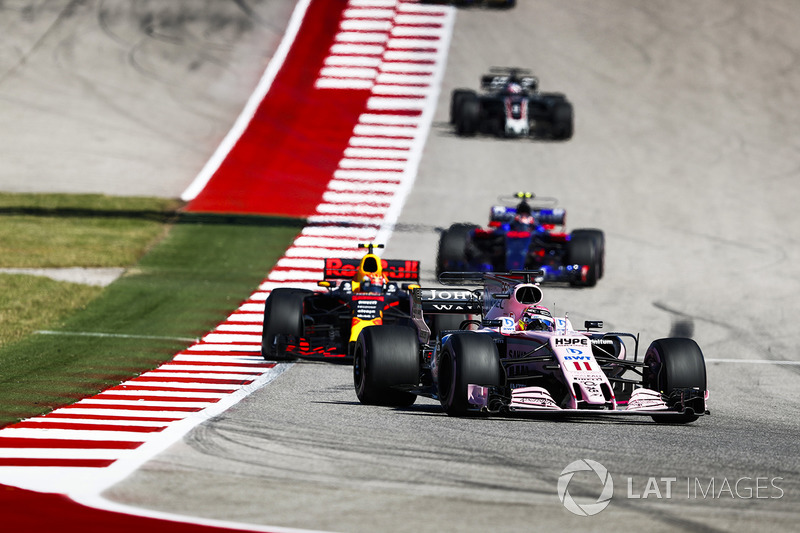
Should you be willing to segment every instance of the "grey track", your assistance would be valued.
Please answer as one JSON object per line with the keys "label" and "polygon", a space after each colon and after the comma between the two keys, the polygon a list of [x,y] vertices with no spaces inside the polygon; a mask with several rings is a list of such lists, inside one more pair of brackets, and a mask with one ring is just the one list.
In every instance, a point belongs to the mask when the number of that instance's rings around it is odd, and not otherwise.
{"label": "grey track", "polygon": [[[708,363],[711,416],[687,426],[657,426],[647,419],[579,420],[451,419],[427,399],[403,411],[358,405],[347,367],[302,362],[228,412],[201,427],[105,494],[116,501],[183,514],[281,526],[353,532],[394,531],[674,530],[707,531],[795,531],[800,517],[798,366],[751,363],[747,360],[800,361],[799,250],[800,90],[800,12],[793,1],[521,1],[513,11],[459,10],[440,103],[416,184],[387,249],[387,257],[422,259],[430,282],[439,229],[457,221],[484,223],[496,195],[524,189],[559,198],[568,211],[569,228],[599,227],[607,234],[606,276],[595,289],[546,289],[545,303],[581,324],[584,319],[603,319],[608,329],[641,332],[642,344],[674,332],[691,333],[709,359],[735,359],[740,363]],[[564,91],[576,107],[576,134],[569,143],[454,138],[446,124],[450,89],[475,86],[481,73],[492,64],[534,68],[544,90]],[[615,480],[614,498],[608,508],[595,517],[577,517],[566,511],[556,496],[557,477],[568,463],[584,458],[602,462]],[[742,478],[782,478],[759,499],[733,498],[720,487]],[[649,478],[677,478],[671,498],[628,499],[627,478],[635,494],[642,494]],[[599,492],[597,478],[576,475],[569,491],[582,502],[593,501]],[[686,481],[715,482],[715,497],[687,497]],[[179,131],[167,130],[176,145],[188,142]],[[121,58],[118,66],[123,73],[132,68]],[[147,153],[136,164],[152,165]],[[167,110],[176,103],[157,101]]]}
{"label": "grey track", "polygon": [[13,0],[0,3],[0,190],[7,192],[59,192],[178,197],[190,184],[230,128],[259,79],[282,36],[294,2],[283,0]]}

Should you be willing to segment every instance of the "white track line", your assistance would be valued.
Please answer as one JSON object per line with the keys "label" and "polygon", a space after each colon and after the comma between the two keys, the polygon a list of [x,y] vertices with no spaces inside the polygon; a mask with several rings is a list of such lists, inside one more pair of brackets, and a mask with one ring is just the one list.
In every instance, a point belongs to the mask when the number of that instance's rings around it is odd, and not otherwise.
{"label": "white track line", "polygon": [[195,198],[203,189],[222,163],[227,157],[230,151],[246,129],[269,90],[277,74],[281,68],[301,26],[311,0],[299,0],[291,16],[285,33],[275,53],[269,63],[256,88],[248,100],[243,110],[228,133],[212,156],[197,176],[181,196],[182,201],[189,201]]}

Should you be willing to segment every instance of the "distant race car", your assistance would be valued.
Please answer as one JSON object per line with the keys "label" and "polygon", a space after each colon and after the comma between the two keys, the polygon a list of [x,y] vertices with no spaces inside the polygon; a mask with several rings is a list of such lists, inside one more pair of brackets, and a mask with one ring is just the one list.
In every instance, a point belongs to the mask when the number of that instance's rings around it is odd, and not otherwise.
{"label": "distant race car", "polygon": [[538,138],[558,140],[569,140],[573,134],[573,106],[562,93],[542,93],[538,91],[538,79],[525,69],[496,67],[491,69],[490,73],[482,76],[481,83],[482,95],[471,89],[458,88],[451,93],[450,122],[459,136],[472,136],[479,133],[510,137],[532,136]]}
{"label": "distant race car", "polygon": [[319,283],[321,289],[317,291],[297,288],[278,288],[273,290],[265,302],[261,354],[267,360],[289,360],[297,358],[346,358],[350,356],[356,339],[363,328],[381,324],[410,323],[410,289],[419,284],[419,262],[411,260],[384,260],[373,253],[374,248],[383,248],[383,245],[362,244],[358,245],[369,250],[361,259],[325,258],[324,280]]}
{"label": "distant race car", "polygon": [[568,234],[563,232],[566,216],[565,209],[554,207],[557,202],[554,198],[537,198],[533,193],[519,192],[513,195],[498,198],[506,205],[495,205],[491,207],[489,224],[487,228],[469,224],[453,224],[440,235],[436,267],[438,273],[449,271],[475,271],[542,270],[542,277],[537,282],[566,282],[574,286],[592,287],[604,274],[605,250],[604,233],[598,229],[577,229]]}
{"label": "distant race car", "polygon": [[[562,415],[647,415],[662,423],[688,423],[707,413],[706,368],[702,351],[694,340],[687,338],[662,338],[652,342],[641,360],[638,354],[639,336],[628,333],[596,331],[603,322],[587,320],[584,331],[575,330],[567,317],[555,317],[540,304],[543,296],[541,288],[532,282],[539,273],[528,271],[501,273],[443,273],[439,280],[445,284],[461,284],[457,287],[418,288],[413,291],[412,312],[414,326],[382,326],[362,330],[355,346],[354,385],[360,403],[400,407],[412,405],[418,395],[438,399],[448,415],[462,416],[480,413],[506,414],[555,413]],[[437,313],[477,314],[482,320],[465,320],[459,330],[430,333],[425,316]],[[469,289],[463,285],[478,285],[483,290]],[[632,353],[625,344],[634,344]]]}

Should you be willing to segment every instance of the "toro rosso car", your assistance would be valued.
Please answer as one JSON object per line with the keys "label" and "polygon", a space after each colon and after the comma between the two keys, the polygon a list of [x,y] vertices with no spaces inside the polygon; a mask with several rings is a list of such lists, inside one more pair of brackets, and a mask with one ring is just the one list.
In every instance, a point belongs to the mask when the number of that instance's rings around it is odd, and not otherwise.
{"label": "toro rosso car", "polygon": [[472,136],[478,133],[490,134],[507,137],[533,136],[533,137],[558,140],[569,140],[573,134],[573,106],[562,93],[543,93],[538,91],[538,79],[531,75],[529,71],[517,68],[495,68],[481,78],[481,88],[484,92],[480,94],[470,89],[455,89],[451,94],[450,121],[459,136]]}
{"label": "toro rosso car", "polygon": [[419,262],[410,260],[384,260],[373,253],[375,246],[382,249],[384,245],[359,244],[369,251],[360,260],[331,258],[325,260],[324,280],[319,282],[320,290],[315,291],[297,288],[276,288],[265,301],[261,354],[267,360],[289,360],[297,358],[338,358],[346,361],[359,334],[365,327],[384,324],[410,323],[410,295],[408,291],[419,283]]}
{"label": "toro rosso car", "polygon": [[[526,413],[646,415],[662,423],[688,423],[705,414],[707,394],[705,358],[696,342],[688,338],[665,338],[652,341],[641,360],[638,355],[638,334],[596,331],[603,322],[587,320],[584,331],[575,330],[567,317],[555,317],[541,305],[542,289],[532,281],[539,275],[534,271],[500,273],[445,273],[440,276],[441,283],[462,285],[456,288],[418,288],[413,291],[412,313],[414,326],[386,326],[362,330],[355,347],[354,380],[356,394],[361,403],[394,406],[411,406],[418,395],[438,399],[448,415],[461,416],[477,413],[518,414]],[[432,334],[426,326],[425,315],[436,313],[469,313],[482,319],[464,321],[460,329]],[[469,289],[467,285],[482,285],[482,290]],[[626,343],[635,346],[630,352]]]}
{"label": "toro rosso car", "polygon": [[495,205],[491,207],[489,224],[487,228],[466,224],[453,224],[440,235],[436,267],[438,273],[449,271],[478,271],[541,270],[542,274],[538,282],[566,282],[573,286],[591,287],[604,275],[605,244],[604,233],[597,229],[577,229],[568,234],[563,231],[567,214],[564,209],[554,207],[556,200],[551,198],[536,198],[533,193],[520,192],[510,196],[500,198],[506,205]]}

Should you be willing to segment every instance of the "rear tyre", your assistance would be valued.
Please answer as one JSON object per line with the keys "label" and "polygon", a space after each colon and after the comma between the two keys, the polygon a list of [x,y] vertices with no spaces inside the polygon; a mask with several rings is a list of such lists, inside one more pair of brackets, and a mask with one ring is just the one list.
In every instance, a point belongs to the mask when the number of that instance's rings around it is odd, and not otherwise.
{"label": "rear tyre", "polygon": [[572,138],[573,134],[573,106],[568,102],[560,102],[554,107],[552,116],[553,134],[554,139],[559,140],[568,140]]}
{"label": "rear tyre", "polygon": [[485,386],[505,386],[505,374],[500,364],[498,351],[492,338],[484,334],[464,332],[450,336],[443,348],[438,365],[438,391],[441,404],[447,414],[451,416],[466,416],[472,413],[467,395],[469,384]]}
{"label": "rear tyre", "polygon": [[284,288],[278,288],[273,290],[265,302],[261,349],[262,357],[268,360],[281,361],[287,361],[295,358],[286,352],[287,344],[287,339],[293,339],[296,343],[303,335],[303,306],[304,298],[312,292],[304,289]]}
{"label": "rear tyre", "polygon": [[460,105],[457,109],[456,114],[457,121],[455,122],[456,132],[459,136],[474,136],[478,131],[480,124],[480,103],[477,94],[464,94],[460,101]]}
{"label": "rear tyre", "polygon": [[576,235],[586,235],[594,244],[597,257],[597,279],[601,279],[604,274],[605,252],[605,240],[603,231],[598,229],[577,229],[572,231],[571,235],[574,237]]}
{"label": "rear tyre", "polygon": [[470,89],[459,88],[452,91],[451,96],[451,101],[449,122],[454,125],[456,124],[460,113],[460,106],[461,106],[465,96],[471,97],[472,96],[476,96],[476,92]]}
{"label": "rear tyre", "polygon": [[585,278],[571,280],[570,285],[575,286],[592,287],[596,285],[598,277],[598,270],[599,258],[594,239],[589,235],[583,234],[579,232],[573,232],[567,245],[567,261],[569,265],[589,266]]}
{"label": "rear tyre", "polygon": [[676,403],[673,394],[692,391],[699,393],[699,397],[689,400],[686,404],[686,412],[679,416],[652,415],[652,419],[660,423],[688,423],[696,420],[705,410],[704,394],[707,389],[706,367],[701,349],[693,339],[685,338],[664,338],[652,342],[645,355],[644,361],[643,382],[645,387],[660,392]]}
{"label": "rear tyre", "polygon": [[451,225],[448,229],[442,232],[439,242],[436,265],[436,272],[437,276],[443,272],[456,270],[460,271],[465,269],[467,264],[466,249],[466,245],[469,233],[479,226],[460,223]]}
{"label": "rear tyre", "polygon": [[415,402],[416,394],[397,389],[400,387],[415,387],[419,385],[420,376],[419,361],[419,347],[416,331],[410,327],[388,325],[365,328],[359,336],[355,346],[353,373],[355,391],[360,402],[364,404],[400,407],[409,406]]}

